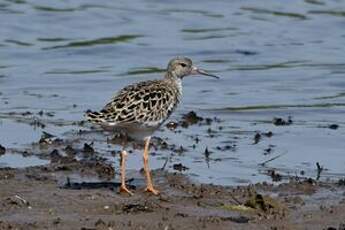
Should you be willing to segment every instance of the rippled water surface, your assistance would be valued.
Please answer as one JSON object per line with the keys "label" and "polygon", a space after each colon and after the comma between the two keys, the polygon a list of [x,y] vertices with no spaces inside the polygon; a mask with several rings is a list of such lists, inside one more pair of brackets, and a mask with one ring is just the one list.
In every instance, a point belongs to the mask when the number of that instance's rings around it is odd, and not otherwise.
{"label": "rippled water surface", "polygon": [[[282,1],[152,1],[95,1],[87,0],[53,1],[5,0],[0,2],[0,144],[8,148],[22,149],[38,140],[43,130],[65,139],[80,128],[72,123],[82,120],[84,111],[100,109],[115,92],[129,83],[161,77],[169,59],[178,55],[191,57],[196,64],[221,76],[220,80],[197,77],[184,79],[183,103],[170,119],[178,120],[182,114],[192,110],[205,117],[218,117],[222,122],[213,124],[211,128],[217,131],[213,138],[207,130],[209,126],[193,126],[178,133],[164,129],[156,133],[156,136],[169,137],[169,142],[186,147],[187,151],[181,154],[159,151],[151,159],[152,168],[160,168],[169,156],[168,168],[179,162],[189,168],[185,173],[200,181],[221,184],[235,184],[262,181],[268,179],[267,170],[273,168],[284,174],[294,175],[304,171],[306,176],[316,177],[316,161],[326,169],[321,176],[334,178],[344,176],[345,162],[344,120],[345,104],[345,1],[302,0]],[[100,136],[95,146],[100,153],[112,160],[110,152],[113,147],[105,144],[106,136]],[[129,169],[139,169],[142,165],[139,151],[130,155],[128,165]],[[275,117],[287,118],[292,117],[293,123],[288,126],[274,126],[271,121]],[[273,137],[263,137],[259,143],[253,145],[255,133],[273,131]],[[0,156],[0,165],[18,165],[8,163],[9,156]],[[201,141],[193,148],[194,141],[190,136],[198,135]],[[339,129],[328,129],[331,124],[339,124]],[[35,125],[38,121],[46,123],[45,128]],[[279,157],[261,166],[259,164],[275,157]],[[25,116],[19,114],[28,111],[33,114]],[[223,150],[227,144],[236,147]],[[49,115],[36,115],[42,110]],[[203,154],[207,146],[210,154]],[[36,158],[31,164],[37,164]]]}

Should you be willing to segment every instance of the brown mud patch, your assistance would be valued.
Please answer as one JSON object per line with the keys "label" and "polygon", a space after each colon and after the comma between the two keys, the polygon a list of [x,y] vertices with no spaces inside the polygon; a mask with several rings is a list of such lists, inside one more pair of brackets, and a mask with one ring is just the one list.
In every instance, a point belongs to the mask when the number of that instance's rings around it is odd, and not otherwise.
{"label": "brown mud patch", "polygon": [[294,180],[278,185],[264,183],[246,186],[230,187],[194,183],[179,173],[171,173],[161,170],[153,171],[156,186],[162,193],[158,196],[153,196],[144,192],[143,174],[138,176],[143,182],[135,183],[136,178],[127,180],[135,194],[131,197],[118,193],[118,183],[111,180],[101,180],[97,182],[80,181],[80,183],[70,181],[68,175],[77,172],[82,176],[99,174],[99,164],[87,164],[76,160],[71,162],[57,161],[48,165],[20,169],[4,168],[0,169],[0,229],[254,229],[328,229],[332,227],[340,230],[345,223],[345,187],[340,183],[331,183],[319,182],[309,179]]}

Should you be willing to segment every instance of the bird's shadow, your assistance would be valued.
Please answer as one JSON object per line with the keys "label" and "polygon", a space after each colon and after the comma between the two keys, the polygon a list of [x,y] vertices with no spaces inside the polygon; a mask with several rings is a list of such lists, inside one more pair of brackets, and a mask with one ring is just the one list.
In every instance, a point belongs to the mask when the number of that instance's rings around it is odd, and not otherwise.
{"label": "bird's shadow", "polygon": [[[71,182],[69,178],[67,178],[67,182],[63,185],[60,187],[63,189],[77,190],[88,189],[100,189],[104,188],[109,189],[113,191],[118,189],[121,185],[121,183],[119,182]],[[129,189],[136,189],[137,186],[130,183],[134,181],[134,177],[130,179],[126,180],[126,184]]]}

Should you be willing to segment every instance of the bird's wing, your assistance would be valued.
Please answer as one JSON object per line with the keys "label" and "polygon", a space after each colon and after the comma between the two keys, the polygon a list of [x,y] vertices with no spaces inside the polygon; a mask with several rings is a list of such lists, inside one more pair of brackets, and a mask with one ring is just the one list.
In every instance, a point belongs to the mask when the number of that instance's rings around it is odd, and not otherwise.
{"label": "bird's wing", "polygon": [[110,124],[118,125],[116,124],[136,123],[150,125],[157,125],[163,122],[171,113],[179,101],[178,89],[170,86],[162,80],[157,80],[155,81],[147,81],[127,86],[120,91],[112,99],[100,112],[103,116],[104,121]]}

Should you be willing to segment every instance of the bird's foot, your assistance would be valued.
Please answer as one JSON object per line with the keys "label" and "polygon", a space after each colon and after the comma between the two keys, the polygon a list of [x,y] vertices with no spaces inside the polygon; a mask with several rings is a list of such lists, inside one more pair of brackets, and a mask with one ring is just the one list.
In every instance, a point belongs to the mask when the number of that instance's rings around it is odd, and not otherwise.
{"label": "bird's foot", "polygon": [[147,192],[151,193],[155,195],[159,195],[160,192],[157,190],[152,187],[154,186],[146,186],[148,187],[144,190]]}
{"label": "bird's foot", "polygon": [[128,189],[127,188],[125,185],[121,185],[120,189],[120,193],[126,193],[130,195],[131,196],[135,195],[132,193],[134,192],[132,192]]}

